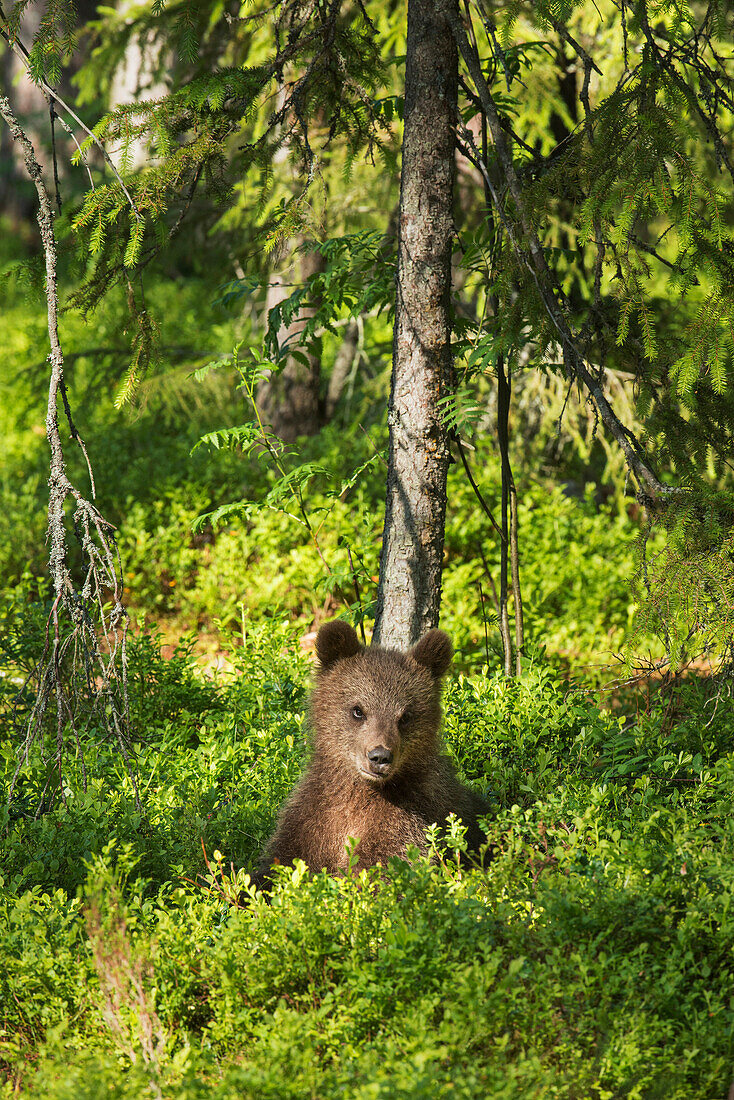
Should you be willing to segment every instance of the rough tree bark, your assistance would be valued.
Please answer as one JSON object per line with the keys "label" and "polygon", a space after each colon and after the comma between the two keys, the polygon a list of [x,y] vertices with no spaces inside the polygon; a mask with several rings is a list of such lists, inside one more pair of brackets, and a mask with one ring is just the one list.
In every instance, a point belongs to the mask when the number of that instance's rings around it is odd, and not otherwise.
{"label": "rough tree bark", "polygon": [[449,445],[438,402],[451,391],[451,362],[449,310],[453,224],[452,212],[458,75],[457,53],[450,26],[434,0],[409,0],[396,305],[389,424],[390,434],[386,510],[381,558],[374,641],[387,646],[405,647],[414,643],[427,629],[436,626],[439,618]]}

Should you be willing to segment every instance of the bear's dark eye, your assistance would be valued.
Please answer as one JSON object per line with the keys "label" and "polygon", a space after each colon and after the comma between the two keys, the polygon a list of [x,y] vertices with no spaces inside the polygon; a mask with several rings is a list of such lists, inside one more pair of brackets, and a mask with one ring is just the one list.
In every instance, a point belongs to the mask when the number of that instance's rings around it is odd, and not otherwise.
{"label": "bear's dark eye", "polygon": [[357,720],[362,720],[366,717],[361,707],[356,705],[352,708],[351,713],[352,717]]}
{"label": "bear's dark eye", "polygon": [[413,717],[412,711],[406,711],[398,718],[398,723],[401,728],[407,727],[410,723]]}

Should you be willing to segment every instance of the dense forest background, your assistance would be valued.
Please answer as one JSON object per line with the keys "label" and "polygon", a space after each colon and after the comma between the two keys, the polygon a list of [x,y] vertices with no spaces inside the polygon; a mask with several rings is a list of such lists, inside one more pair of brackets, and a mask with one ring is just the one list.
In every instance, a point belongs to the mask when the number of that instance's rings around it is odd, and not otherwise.
{"label": "dense forest background", "polygon": [[[52,0],[0,7],[0,325],[5,353],[0,381],[0,689],[3,855],[0,871],[0,1058],[4,1095],[96,1097],[726,1097],[734,1074],[732,1012],[733,535],[732,20],[727,3],[629,2],[510,4],[287,2],[119,2],[112,7]],[[284,868],[269,904],[246,878],[307,753],[307,693],[315,628],[340,615],[370,634],[389,579],[382,556],[390,449],[400,426],[392,371],[405,302],[395,285],[407,200],[401,197],[407,69],[427,42],[457,68],[458,84],[444,178],[451,177],[446,372],[430,407],[447,467],[439,617],[457,650],[445,697],[447,750],[490,805],[484,866],[468,865],[460,826],[434,832],[433,858],[341,880]],[[58,257],[58,356],[49,328],[48,250],[23,138],[35,149]]]}

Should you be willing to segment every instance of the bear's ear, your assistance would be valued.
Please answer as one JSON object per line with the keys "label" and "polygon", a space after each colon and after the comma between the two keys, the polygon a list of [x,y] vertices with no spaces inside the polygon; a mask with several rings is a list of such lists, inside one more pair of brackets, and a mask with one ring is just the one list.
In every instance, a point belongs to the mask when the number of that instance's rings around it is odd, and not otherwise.
{"label": "bear's ear", "polygon": [[411,649],[410,654],[417,663],[428,668],[437,679],[443,676],[449,667],[453,653],[452,643],[449,637],[444,631],[437,629],[432,629]]}
{"label": "bear's ear", "polygon": [[320,664],[320,671],[325,671],[330,668],[339,660],[356,655],[361,648],[356,632],[349,624],[341,620],[335,620],[323,625],[319,630],[316,641],[316,651]]}

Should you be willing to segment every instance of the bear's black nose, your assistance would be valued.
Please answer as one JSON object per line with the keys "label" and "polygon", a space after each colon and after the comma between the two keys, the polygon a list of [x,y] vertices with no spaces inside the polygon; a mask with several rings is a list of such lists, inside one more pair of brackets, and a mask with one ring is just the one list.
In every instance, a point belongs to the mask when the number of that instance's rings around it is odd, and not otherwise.
{"label": "bear's black nose", "polygon": [[393,755],[392,751],[380,745],[370,751],[367,755],[368,760],[374,770],[382,770],[391,764],[393,760]]}

